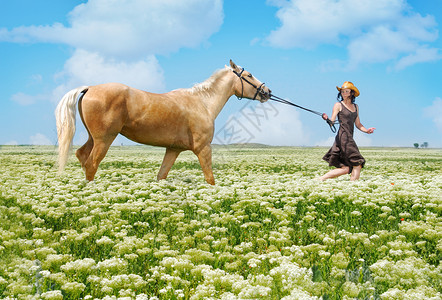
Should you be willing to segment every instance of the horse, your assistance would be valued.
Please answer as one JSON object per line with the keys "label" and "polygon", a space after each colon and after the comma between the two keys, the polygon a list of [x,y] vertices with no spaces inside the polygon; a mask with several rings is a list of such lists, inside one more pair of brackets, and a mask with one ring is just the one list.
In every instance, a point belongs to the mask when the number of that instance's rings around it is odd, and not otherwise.
{"label": "horse", "polygon": [[212,153],[211,144],[214,134],[214,121],[230,97],[235,95],[239,98],[245,98],[266,102],[271,97],[271,90],[258,80],[249,72],[238,66],[230,59],[230,65],[216,71],[206,80],[186,89],[178,89],[160,94],[140,90],[118,83],[110,83],[91,86],[81,86],[66,93],[57,106],[55,112],[58,140],[58,168],[61,173],[66,165],[76,128],[76,109],[77,103],[80,118],[88,133],[88,141],[75,152],[88,181],[93,181],[99,165],[115,138],[120,134],[137,143],[167,148],[156,180],[165,179],[178,156],[182,151],[191,150],[197,156],[207,183],[215,185],[212,167]]}

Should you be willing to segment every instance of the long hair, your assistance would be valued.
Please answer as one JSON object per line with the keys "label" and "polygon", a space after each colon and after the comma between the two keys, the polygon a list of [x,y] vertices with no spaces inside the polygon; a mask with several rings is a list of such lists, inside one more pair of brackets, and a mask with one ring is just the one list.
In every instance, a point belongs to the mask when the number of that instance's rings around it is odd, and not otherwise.
{"label": "long hair", "polygon": [[76,127],[75,120],[76,122],[76,109],[75,105],[77,104],[78,97],[81,93],[85,93],[89,87],[83,86],[72,90],[65,94],[57,106],[55,113],[59,147],[58,152],[58,162],[59,174],[64,169],[68,159],[69,151],[71,147],[73,137],[75,133]]}
{"label": "long hair", "polygon": [[[350,95],[351,99],[351,103],[354,104],[355,102],[356,96],[355,98],[355,93],[352,89]],[[343,102],[343,98],[341,92],[339,92],[337,96],[337,101],[341,102],[342,100]]]}

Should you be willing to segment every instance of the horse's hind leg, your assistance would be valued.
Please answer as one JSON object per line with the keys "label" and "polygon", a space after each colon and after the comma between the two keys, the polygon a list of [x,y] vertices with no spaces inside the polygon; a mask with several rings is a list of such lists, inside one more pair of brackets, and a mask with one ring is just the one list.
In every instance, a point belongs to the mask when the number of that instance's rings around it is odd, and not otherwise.
{"label": "horse's hind leg", "polygon": [[204,174],[206,182],[214,186],[215,182],[212,169],[212,150],[210,144],[207,144],[201,151],[197,153],[194,154],[196,154],[198,158]]}
{"label": "horse's hind leg", "polygon": [[90,155],[91,152],[93,148],[94,144],[93,140],[91,136],[89,136],[88,141],[81,147],[76,151],[76,156],[80,162],[83,169],[85,169],[85,164]]}
{"label": "horse's hind leg", "polygon": [[167,147],[166,151],[161,167],[157,176],[157,180],[159,180],[167,178],[168,173],[170,170],[176,159],[181,152],[181,150],[172,149]]}
{"label": "horse's hind leg", "polygon": [[102,160],[105,156],[108,150],[116,136],[103,140],[97,139],[93,141],[93,147],[91,152],[84,165],[86,176],[87,181],[93,181],[99,165]]}

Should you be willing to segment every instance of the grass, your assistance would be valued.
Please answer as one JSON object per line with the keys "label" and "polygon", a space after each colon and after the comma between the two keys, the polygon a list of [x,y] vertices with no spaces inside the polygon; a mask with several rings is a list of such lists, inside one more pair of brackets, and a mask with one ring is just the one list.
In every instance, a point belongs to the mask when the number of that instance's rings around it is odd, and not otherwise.
{"label": "grass", "polygon": [[3,146],[0,150],[1,167],[0,192],[0,297],[25,299],[35,297],[46,299],[107,299],[111,297],[147,299],[337,299],[409,299],[441,297],[442,203],[442,151],[437,149],[408,149],[366,148],[360,149],[367,161],[359,182],[349,182],[347,176],[324,182],[312,180],[330,169],[321,159],[327,148],[268,147],[214,146],[213,164],[217,184],[213,187],[206,184],[195,156],[188,151],[181,154],[166,180],[157,182],[155,178],[165,151],[161,148],[145,147],[112,147],[99,169],[95,183],[85,183],[81,168],[72,154],[64,175],[57,175],[54,166],[56,155],[54,147],[23,147]]}

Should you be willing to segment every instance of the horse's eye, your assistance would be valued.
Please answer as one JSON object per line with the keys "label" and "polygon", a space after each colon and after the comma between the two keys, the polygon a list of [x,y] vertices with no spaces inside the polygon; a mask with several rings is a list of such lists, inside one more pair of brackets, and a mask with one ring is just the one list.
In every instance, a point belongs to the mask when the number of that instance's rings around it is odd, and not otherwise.
{"label": "horse's eye", "polygon": [[250,72],[247,76],[251,78],[253,77],[251,73]]}

